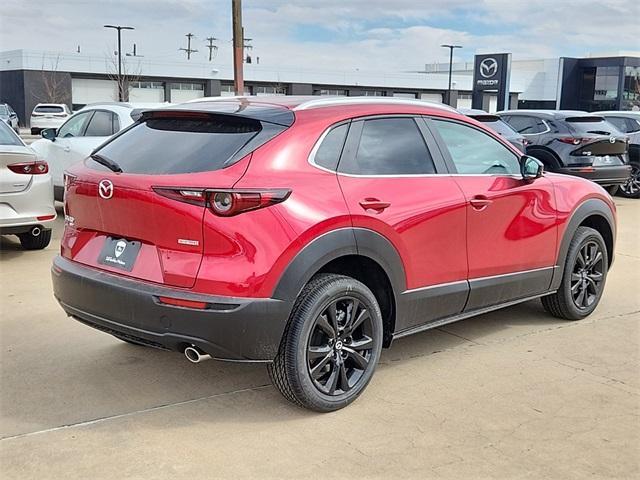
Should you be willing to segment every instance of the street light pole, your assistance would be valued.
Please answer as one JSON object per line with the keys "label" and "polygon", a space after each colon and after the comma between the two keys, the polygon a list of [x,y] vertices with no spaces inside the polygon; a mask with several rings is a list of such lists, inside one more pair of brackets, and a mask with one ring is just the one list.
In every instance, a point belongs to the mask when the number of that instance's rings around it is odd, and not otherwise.
{"label": "street light pole", "polygon": [[463,47],[458,45],[442,44],[441,47],[450,49],[449,67],[448,86],[446,104],[451,106],[451,98],[452,76],[453,52],[457,48],[461,48]]}
{"label": "street light pole", "polygon": [[134,27],[115,25],[104,25],[104,28],[111,28],[117,30],[118,52],[118,98],[121,103],[123,101],[122,82],[122,69],[121,46],[121,30],[134,30]]}
{"label": "street light pole", "polygon": [[232,0],[232,20],[233,42],[234,77],[234,87],[236,95],[240,96],[244,95],[243,61],[244,51],[244,35],[242,23],[242,7],[241,0]]}

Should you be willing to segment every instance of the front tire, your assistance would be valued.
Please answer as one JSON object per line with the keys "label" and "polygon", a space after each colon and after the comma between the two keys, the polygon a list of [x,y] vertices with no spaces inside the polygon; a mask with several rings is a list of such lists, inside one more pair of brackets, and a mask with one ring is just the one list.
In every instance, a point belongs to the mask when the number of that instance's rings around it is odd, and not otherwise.
{"label": "front tire", "polygon": [[35,236],[30,232],[19,235],[19,239],[23,248],[27,250],[38,250],[46,248],[49,244],[51,239],[52,229],[41,229],[39,234]]}
{"label": "front tire", "polygon": [[578,320],[584,318],[592,313],[600,301],[605,284],[609,262],[605,243],[600,233],[590,227],[579,227],[576,232],[570,244],[565,263],[561,285],[556,293],[541,298],[545,310],[555,317],[570,320]]}
{"label": "front tire", "polygon": [[364,284],[350,277],[332,274],[321,274],[312,278],[302,291],[296,301],[276,357],[268,369],[271,380],[286,399],[300,406],[319,412],[328,412],[340,409],[352,403],[364,390],[372,377],[381,352],[383,333],[382,315],[375,296]]}

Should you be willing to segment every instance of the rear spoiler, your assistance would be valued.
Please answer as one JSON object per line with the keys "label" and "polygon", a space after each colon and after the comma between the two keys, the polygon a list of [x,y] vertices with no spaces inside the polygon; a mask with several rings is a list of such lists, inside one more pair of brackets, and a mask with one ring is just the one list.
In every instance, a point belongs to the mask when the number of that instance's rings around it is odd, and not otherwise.
{"label": "rear spoiler", "polygon": [[226,102],[222,101],[217,101],[206,104],[206,108],[192,104],[184,104],[174,107],[158,109],[134,109],[131,113],[131,118],[135,121],[142,121],[148,118],[152,118],[156,115],[161,116],[170,116],[173,112],[177,117],[181,114],[201,114],[232,117],[236,119],[242,118],[250,120],[268,123],[288,127],[292,125],[295,119],[294,113],[291,110],[277,106],[260,104],[252,104],[235,101]]}

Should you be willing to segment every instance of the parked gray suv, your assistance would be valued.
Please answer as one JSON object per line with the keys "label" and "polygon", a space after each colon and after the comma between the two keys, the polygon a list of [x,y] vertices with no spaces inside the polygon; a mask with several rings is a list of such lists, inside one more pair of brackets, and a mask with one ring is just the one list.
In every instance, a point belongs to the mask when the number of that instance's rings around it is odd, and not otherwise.
{"label": "parked gray suv", "polygon": [[580,111],[527,110],[498,111],[498,115],[529,141],[525,153],[541,160],[548,171],[578,176],[591,180],[606,188],[613,195],[619,187],[627,182],[631,173],[628,157],[628,137],[619,131],[603,117]]}
{"label": "parked gray suv", "polygon": [[597,114],[603,116],[606,120],[614,125],[618,130],[627,135],[629,139],[629,160],[632,170],[631,175],[627,182],[621,185],[617,195],[629,198],[640,198],[640,112],[634,111],[607,111],[605,112],[597,112]]}

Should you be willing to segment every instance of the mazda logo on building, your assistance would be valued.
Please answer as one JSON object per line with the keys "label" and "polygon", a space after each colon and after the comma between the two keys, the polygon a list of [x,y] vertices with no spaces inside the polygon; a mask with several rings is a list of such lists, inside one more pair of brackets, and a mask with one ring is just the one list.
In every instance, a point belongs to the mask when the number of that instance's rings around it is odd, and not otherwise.
{"label": "mazda logo on building", "polygon": [[106,199],[110,199],[113,195],[113,185],[111,181],[105,179],[100,181],[99,184],[98,188],[98,192],[101,198]]}
{"label": "mazda logo on building", "polygon": [[498,68],[498,64],[495,58],[489,57],[481,61],[479,68],[480,75],[485,78],[490,78],[496,75]]}

